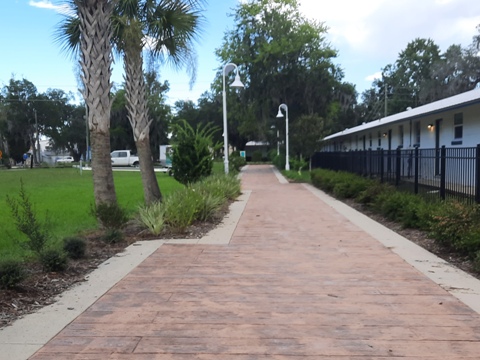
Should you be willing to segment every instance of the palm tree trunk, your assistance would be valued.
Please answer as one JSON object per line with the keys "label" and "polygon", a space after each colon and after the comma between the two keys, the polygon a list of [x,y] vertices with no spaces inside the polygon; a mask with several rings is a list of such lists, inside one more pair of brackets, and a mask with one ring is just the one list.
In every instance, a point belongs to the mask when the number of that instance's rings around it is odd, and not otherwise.
{"label": "palm tree trunk", "polygon": [[133,130],[133,134],[137,149],[144,192],[145,203],[150,204],[155,202],[162,201],[162,196],[154,170],[149,134],[151,121],[148,118],[148,111],[145,81],[143,75],[143,62],[141,45],[126,47],[124,60],[126,89],[126,94],[128,117]]}
{"label": "palm tree trunk", "polygon": [[112,59],[110,19],[114,0],[74,0],[77,6],[81,35],[80,43],[83,90],[83,95],[88,108],[88,123],[91,136],[93,181],[96,206],[103,203],[110,204],[116,204],[116,198],[110,154],[110,122],[111,100],[110,96],[111,84],[110,80]]}

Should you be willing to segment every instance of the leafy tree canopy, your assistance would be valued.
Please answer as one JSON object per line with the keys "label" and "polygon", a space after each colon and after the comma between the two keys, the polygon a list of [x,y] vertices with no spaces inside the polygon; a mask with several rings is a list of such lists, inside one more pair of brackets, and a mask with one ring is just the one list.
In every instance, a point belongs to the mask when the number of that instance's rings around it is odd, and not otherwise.
{"label": "leafy tree canopy", "polygon": [[[330,111],[332,104],[346,98],[343,92],[346,88],[342,86],[343,70],[333,63],[337,53],[326,40],[327,29],[324,23],[309,20],[302,15],[297,0],[258,0],[241,3],[235,8],[233,29],[226,32],[222,45],[215,53],[222,64],[233,62],[239,66],[239,72],[246,88],[235,94],[232,89],[227,89],[229,140],[235,147],[242,148],[247,140],[267,140],[279,104],[284,103],[289,107],[290,117],[293,122],[301,115],[317,115],[323,117],[337,113]],[[213,92],[220,93],[223,85],[223,64],[212,86]],[[355,91],[352,87],[347,89],[349,94],[353,94],[345,105],[350,108],[355,102]],[[230,84],[234,75],[232,71],[226,82]],[[330,119],[334,122],[338,119]]]}

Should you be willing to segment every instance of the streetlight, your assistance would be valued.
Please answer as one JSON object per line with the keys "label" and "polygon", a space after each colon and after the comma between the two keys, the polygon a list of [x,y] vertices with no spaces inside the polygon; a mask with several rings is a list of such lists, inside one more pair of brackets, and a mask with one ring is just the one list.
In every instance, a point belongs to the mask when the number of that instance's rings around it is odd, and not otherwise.
{"label": "streetlight", "polygon": [[281,109],[285,110],[286,114],[286,159],[285,170],[290,170],[289,161],[289,129],[288,122],[289,124],[288,113],[288,106],[285,104],[280,104],[279,107],[278,113],[276,117],[279,118],[283,117],[283,113],[282,113]]}
{"label": "streetlight", "polygon": [[240,79],[238,72],[237,64],[232,63],[228,63],[223,68],[223,124],[224,130],[223,128],[224,134],[224,166],[225,174],[228,174],[229,170],[228,151],[228,142],[227,119],[227,107],[226,100],[225,79],[226,75],[230,72],[235,69],[236,72],[235,81],[229,86],[237,88],[243,88],[244,86]]}

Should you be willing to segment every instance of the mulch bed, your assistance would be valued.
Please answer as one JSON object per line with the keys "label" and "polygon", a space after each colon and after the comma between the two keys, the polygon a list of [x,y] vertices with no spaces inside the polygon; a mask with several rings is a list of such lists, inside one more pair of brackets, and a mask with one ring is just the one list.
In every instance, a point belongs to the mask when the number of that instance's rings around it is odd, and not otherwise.
{"label": "mulch bed", "polygon": [[87,257],[79,260],[69,260],[69,266],[65,272],[53,273],[45,273],[39,263],[28,263],[28,277],[17,288],[0,291],[0,328],[10,325],[17,319],[55,302],[55,297],[79,282],[86,281],[87,275],[108,259],[121,252],[132,243],[142,240],[183,238],[190,239],[200,238],[218,225],[226,211],[224,211],[215,223],[197,223],[189,227],[187,233],[174,233],[165,231],[159,236],[154,236],[143,230],[133,223],[127,225],[124,230],[124,239],[121,243],[113,244],[107,244],[101,240],[102,233],[98,231],[89,233],[84,236],[87,242]]}

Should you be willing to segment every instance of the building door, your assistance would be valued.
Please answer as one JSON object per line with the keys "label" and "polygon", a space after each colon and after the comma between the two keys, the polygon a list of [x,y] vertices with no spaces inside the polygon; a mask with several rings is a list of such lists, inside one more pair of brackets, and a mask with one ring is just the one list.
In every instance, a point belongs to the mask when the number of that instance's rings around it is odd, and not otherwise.
{"label": "building door", "polygon": [[441,125],[442,119],[437,119],[435,123],[435,130],[434,128],[435,134],[435,175],[440,175],[441,171],[440,166],[440,151],[441,153],[440,146],[440,137]]}

